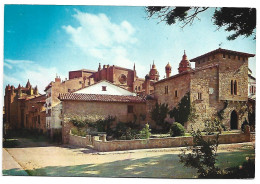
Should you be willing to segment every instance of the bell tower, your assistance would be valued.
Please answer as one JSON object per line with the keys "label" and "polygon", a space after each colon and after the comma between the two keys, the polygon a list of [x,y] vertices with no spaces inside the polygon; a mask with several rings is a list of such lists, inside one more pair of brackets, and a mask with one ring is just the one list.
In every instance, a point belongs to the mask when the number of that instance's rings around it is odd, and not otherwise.
{"label": "bell tower", "polygon": [[166,78],[170,77],[171,73],[171,71],[172,67],[170,65],[168,61],[168,64],[165,66]]}
{"label": "bell tower", "polygon": [[153,80],[158,81],[159,79],[159,74],[154,63],[154,60],[153,63],[151,70],[150,68],[149,76],[151,80]]}
{"label": "bell tower", "polygon": [[190,61],[188,60],[184,49],[184,54],[180,63],[179,64],[179,68],[178,69],[179,73],[185,72],[186,71],[190,71],[191,69]]}

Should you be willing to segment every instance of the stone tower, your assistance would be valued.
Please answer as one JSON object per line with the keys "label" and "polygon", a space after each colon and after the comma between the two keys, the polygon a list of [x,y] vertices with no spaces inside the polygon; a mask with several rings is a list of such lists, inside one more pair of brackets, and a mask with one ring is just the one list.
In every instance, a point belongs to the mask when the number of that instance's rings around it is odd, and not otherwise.
{"label": "stone tower", "polygon": [[154,63],[154,60],[153,63],[151,70],[150,68],[149,76],[151,80],[153,80],[158,81],[159,79],[159,74]]}
{"label": "stone tower", "polygon": [[186,71],[190,71],[191,70],[191,66],[189,60],[188,60],[184,49],[184,54],[180,63],[179,66],[178,70],[180,74],[181,73]]}
{"label": "stone tower", "polygon": [[168,61],[168,64],[165,66],[166,78],[170,77],[171,73],[171,71],[172,67],[170,65]]}

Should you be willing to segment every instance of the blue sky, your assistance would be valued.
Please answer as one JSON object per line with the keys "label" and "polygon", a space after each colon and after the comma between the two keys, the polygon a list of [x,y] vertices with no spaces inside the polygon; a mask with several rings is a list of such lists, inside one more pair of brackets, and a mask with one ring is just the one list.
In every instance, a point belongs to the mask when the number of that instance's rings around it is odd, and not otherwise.
{"label": "blue sky", "polygon": [[[178,25],[168,26],[163,22],[159,24],[157,19],[147,19],[144,7],[108,6],[98,6],[26,5],[5,5],[4,22],[4,87],[8,84],[17,86],[18,84],[25,85],[29,77],[33,86],[37,85],[41,93],[49,82],[55,78],[56,74],[63,79],[68,76],[68,71],[81,69],[83,68],[97,70],[99,61],[102,64],[118,65],[123,67],[132,68],[134,63],[136,63],[137,75],[143,78],[149,71],[150,65],[154,61],[159,71],[161,80],[165,75],[164,67],[169,61],[173,69],[172,74],[176,74],[179,63],[185,49],[189,60],[210,51],[218,48],[219,43],[222,43],[222,48],[238,51],[256,54],[256,43],[252,37],[246,38],[240,37],[234,41],[227,41],[226,37],[230,34],[221,29],[217,31],[211,20],[214,8],[200,15],[201,21],[195,21],[193,25],[181,29]],[[249,66],[253,71],[254,76],[256,67],[254,58],[249,59]]]}

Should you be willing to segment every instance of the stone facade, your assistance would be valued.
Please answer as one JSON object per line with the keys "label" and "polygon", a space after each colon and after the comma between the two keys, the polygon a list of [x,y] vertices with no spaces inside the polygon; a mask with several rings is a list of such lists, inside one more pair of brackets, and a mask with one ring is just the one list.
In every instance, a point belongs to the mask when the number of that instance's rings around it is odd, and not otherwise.
{"label": "stone facade", "polygon": [[[127,103],[105,102],[96,102],[76,101],[63,101],[62,104],[62,125],[63,123],[62,130],[62,137],[63,143],[68,143],[70,129],[74,126],[70,123],[70,119],[76,116],[80,117],[87,118],[97,121],[97,120],[106,118],[109,116],[117,117],[116,118],[115,122],[112,123],[112,127],[116,126],[117,121],[118,122],[127,122],[132,121],[134,120],[134,116],[136,116],[136,123],[139,124],[145,124],[146,121],[144,121],[141,116],[146,114],[146,107],[145,103]],[[129,113],[129,106],[133,106],[133,111]]]}
{"label": "stone facade", "polygon": [[16,88],[13,86],[8,85],[5,89],[4,104],[5,111],[6,121],[11,129],[18,129],[27,128],[24,126],[28,124],[26,117],[26,111],[29,107],[26,106],[28,100],[39,96],[37,86],[33,88],[29,81],[28,79],[28,81],[25,87],[24,87],[20,85]]}
{"label": "stone facade", "polygon": [[[222,49],[218,49],[211,52],[190,60],[195,63],[195,69],[191,69],[189,64],[187,64],[188,61],[185,53],[179,67],[179,74],[166,78],[155,83],[155,90],[154,95],[158,102],[159,103],[167,103],[171,109],[178,106],[178,104],[183,96],[188,92],[190,92],[190,101],[191,105],[195,110],[195,115],[197,118],[192,122],[188,122],[184,125],[188,130],[195,129],[204,129],[204,121],[217,116],[217,113],[223,110],[223,123],[227,129],[240,129],[243,122],[247,117],[247,108],[246,108],[248,97],[248,57],[252,57],[255,55]],[[225,108],[225,102],[227,105]]]}

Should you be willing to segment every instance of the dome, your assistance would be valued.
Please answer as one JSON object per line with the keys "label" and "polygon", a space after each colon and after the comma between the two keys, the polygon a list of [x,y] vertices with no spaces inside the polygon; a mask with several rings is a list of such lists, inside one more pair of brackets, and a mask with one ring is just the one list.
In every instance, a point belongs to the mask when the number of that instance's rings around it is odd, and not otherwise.
{"label": "dome", "polygon": [[165,69],[171,69],[172,68],[170,64],[169,65],[169,61],[168,63],[165,67]]}

